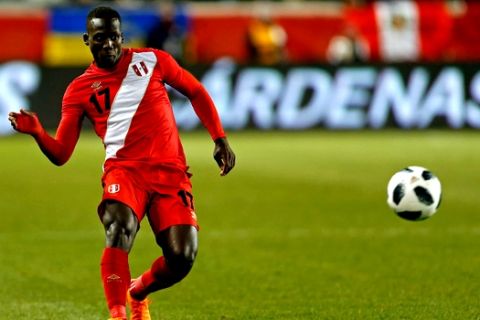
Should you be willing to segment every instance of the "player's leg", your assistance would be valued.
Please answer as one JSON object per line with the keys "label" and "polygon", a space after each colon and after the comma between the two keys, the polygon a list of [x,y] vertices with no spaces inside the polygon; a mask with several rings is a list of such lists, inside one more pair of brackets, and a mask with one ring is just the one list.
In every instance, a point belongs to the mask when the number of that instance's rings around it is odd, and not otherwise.
{"label": "player's leg", "polygon": [[157,234],[156,238],[157,242],[163,251],[163,255],[154,261],[150,269],[143,273],[142,276],[135,280],[130,289],[131,296],[136,300],[143,300],[151,293],[169,287],[182,280],[190,271],[193,265],[198,249],[197,227],[190,225],[175,225]]}
{"label": "player's leg", "polygon": [[127,291],[130,284],[130,275],[128,259],[128,254],[131,249],[142,218],[144,213],[147,199],[147,192],[141,189],[142,183],[137,176],[132,174],[131,170],[127,170],[122,168],[116,168],[112,169],[106,169],[102,182],[104,186],[104,191],[102,201],[98,209],[99,217],[105,228],[105,239],[106,245],[101,260],[101,275],[106,299],[110,312],[112,318],[120,318],[126,319],[126,301]]}
{"label": "player's leg", "polygon": [[198,241],[197,234],[198,226],[193,205],[193,197],[190,192],[190,187],[186,190],[180,190],[176,192],[159,193],[152,197],[148,216],[150,224],[156,236],[156,241],[163,251],[164,255],[154,261],[150,269],[145,272],[138,278],[133,281],[129,291],[130,303],[132,314],[132,319],[150,320],[147,295],[158,290],[169,287],[183,279],[191,269],[198,250]]}
{"label": "player's leg", "polygon": [[114,201],[105,201],[104,206],[104,212],[101,219],[105,229],[106,246],[101,259],[101,275],[108,307],[112,318],[126,319],[126,296],[131,277],[129,267],[128,258],[128,254],[132,247],[134,239],[138,229],[138,220],[132,209],[122,203]]}
{"label": "player's leg", "polygon": [[163,249],[163,258],[156,259],[162,261],[161,266],[157,267],[154,273],[156,280],[151,292],[169,287],[183,279],[190,271],[192,267],[198,251],[198,232],[196,227],[191,225],[175,225],[157,234],[156,238],[158,245]]}

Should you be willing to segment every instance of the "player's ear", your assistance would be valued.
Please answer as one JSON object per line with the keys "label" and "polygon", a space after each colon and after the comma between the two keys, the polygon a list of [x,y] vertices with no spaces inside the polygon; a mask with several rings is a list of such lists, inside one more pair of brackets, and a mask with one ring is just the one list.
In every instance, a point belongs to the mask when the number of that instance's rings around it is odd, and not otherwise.
{"label": "player's ear", "polygon": [[122,32],[121,37],[121,43],[123,44],[125,41],[124,35]]}
{"label": "player's ear", "polygon": [[85,44],[85,45],[89,46],[89,38],[87,33],[84,33],[83,36],[83,40]]}

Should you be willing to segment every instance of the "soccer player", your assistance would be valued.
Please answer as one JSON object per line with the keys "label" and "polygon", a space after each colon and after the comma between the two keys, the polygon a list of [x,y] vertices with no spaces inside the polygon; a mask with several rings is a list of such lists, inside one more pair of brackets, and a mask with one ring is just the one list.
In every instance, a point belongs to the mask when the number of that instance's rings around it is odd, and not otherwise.
{"label": "soccer player", "polygon": [[[235,166],[235,155],[228,143],[213,102],[201,83],[182,67],[166,52],[154,49],[132,49],[122,48],[121,16],[114,9],[101,6],[92,10],[87,17],[87,32],[83,37],[84,42],[90,49],[94,60],[84,73],[72,81],[65,93],[62,103],[62,115],[55,137],[51,137],[44,129],[36,114],[23,110],[9,114],[9,120],[16,130],[33,136],[43,153],[56,165],[63,165],[70,157],[79,138],[82,120],[85,116],[93,123],[96,134],[102,139],[106,152],[102,181],[103,196],[97,211],[105,229],[106,243],[101,260],[101,275],[111,319],[127,319],[126,306],[128,298],[131,310],[131,319],[150,319],[147,296],[151,293],[171,286],[181,280],[189,273],[197,253],[197,233],[198,227],[191,190],[190,175],[165,85],[169,85],[189,98],[196,113],[214,141],[214,157],[220,168],[223,177]],[[137,278],[132,280],[129,269],[128,256],[141,221],[146,216],[164,255],[154,261],[150,268]]]}

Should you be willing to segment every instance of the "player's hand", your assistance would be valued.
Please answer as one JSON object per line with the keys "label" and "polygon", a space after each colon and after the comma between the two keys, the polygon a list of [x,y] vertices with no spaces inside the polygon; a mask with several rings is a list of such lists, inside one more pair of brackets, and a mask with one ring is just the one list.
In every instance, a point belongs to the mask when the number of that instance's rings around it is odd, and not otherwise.
{"label": "player's hand", "polygon": [[22,133],[29,134],[35,136],[41,134],[44,130],[44,129],[40,122],[36,113],[25,110],[21,108],[19,113],[15,112],[10,112],[8,118],[11,123],[12,127],[17,131]]}
{"label": "player's hand", "polygon": [[215,160],[220,168],[221,170],[219,175],[223,176],[227,175],[235,165],[235,155],[233,151],[230,147],[228,142],[226,138],[219,138],[215,140],[215,146],[213,155]]}

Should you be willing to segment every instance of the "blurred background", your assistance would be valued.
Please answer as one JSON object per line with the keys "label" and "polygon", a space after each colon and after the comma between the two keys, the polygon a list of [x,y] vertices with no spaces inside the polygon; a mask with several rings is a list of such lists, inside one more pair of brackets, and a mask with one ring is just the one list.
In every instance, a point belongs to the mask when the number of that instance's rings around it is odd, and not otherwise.
{"label": "blurred background", "polygon": [[[480,126],[480,78],[476,67],[480,57],[480,30],[476,25],[480,16],[480,2],[463,0],[395,1],[352,0],[348,1],[143,1],[29,0],[3,1],[0,6],[0,134],[12,133],[5,114],[23,107],[38,112],[47,128],[55,128],[59,119],[61,99],[67,84],[91,63],[90,52],[81,40],[87,12],[98,4],[111,5],[121,12],[127,46],[160,48],[169,52],[202,81],[215,100],[226,128],[232,130],[249,128],[298,130],[314,128],[355,129],[388,127],[421,128],[436,126],[459,128]],[[186,131],[197,128],[199,123],[187,101],[173,91],[172,98],[179,126]]]}
{"label": "blurred background", "polygon": [[[480,159],[477,130],[480,126],[480,1],[214,1],[210,2],[132,1],[0,0],[0,196],[0,307],[2,319],[76,320],[106,318],[107,312],[97,269],[105,237],[95,212],[102,190],[100,179],[105,150],[87,123],[72,160],[59,170],[42,155],[31,137],[13,133],[6,114],[23,106],[38,113],[44,125],[52,132],[59,124],[62,94],[71,80],[82,73],[93,59],[82,40],[87,12],[97,4],[109,4],[121,12],[127,46],[163,48],[200,79],[214,99],[238,160],[235,170],[225,178],[217,177],[218,169],[211,157],[213,146],[189,104],[181,95],[171,89],[171,99],[193,175],[196,210],[202,226],[200,252],[193,273],[178,285],[153,296],[152,319],[192,320],[425,319],[451,320],[479,319],[480,278],[478,189],[480,173],[473,164]],[[441,179],[444,199],[436,216],[424,222],[413,223],[396,217],[386,205],[386,184],[394,172],[409,165],[424,165]],[[145,221],[130,259],[133,277],[145,270],[160,253]]]}

